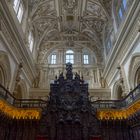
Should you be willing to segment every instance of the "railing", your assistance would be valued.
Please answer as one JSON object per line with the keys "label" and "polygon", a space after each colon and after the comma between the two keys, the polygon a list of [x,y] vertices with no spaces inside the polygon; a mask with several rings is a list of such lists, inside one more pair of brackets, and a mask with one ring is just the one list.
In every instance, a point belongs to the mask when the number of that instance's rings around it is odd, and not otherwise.
{"label": "railing", "polygon": [[99,109],[117,109],[124,108],[131,105],[131,104],[140,99],[140,83],[136,88],[129,93],[124,99],[120,100],[102,100],[92,101],[92,97],[90,97],[90,101],[93,107]]}
{"label": "railing", "polygon": [[[92,101],[92,97],[90,97],[90,101],[92,106],[97,109],[117,109],[124,108],[130,105],[136,101],[140,99],[140,83],[136,88],[129,93],[124,99],[120,100],[102,100]],[[9,103],[16,107],[22,108],[26,107],[24,108],[43,108],[47,106],[48,101],[43,100],[39,99],[17,99],[6,89],[0,84],[0,98],[7,101]]]}
{"label": "railing", "polygon": [[21,108],[43,108],[47,106],[47,101],[46,101],[39,99],[17,99],[6,89],[0,84],[0,98],[6,101],[10,104],[16,107]]}

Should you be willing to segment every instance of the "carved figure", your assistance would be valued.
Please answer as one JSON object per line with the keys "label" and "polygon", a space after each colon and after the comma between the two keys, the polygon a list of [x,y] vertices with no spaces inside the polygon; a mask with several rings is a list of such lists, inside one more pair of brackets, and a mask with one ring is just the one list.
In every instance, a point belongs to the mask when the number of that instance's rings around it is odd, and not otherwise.
{"label": "carved figure", "polygon": [[59,77],[59,79],[64,79],[63,72],[62,72]]}
{"label": "carved figure", "polygon": [[40,75],[40,71],[37,76],[35,78],[33,82],[33,86],[34,88],[38,88],[39,87]]}
{"label": "carved figure", "polygon": [[104,88],[106,87],[106,80],[102,77],[101,76],[100,81],[101,87]]}
{"label": "carved figure", "polygon": [[16,98],[17,95],[17,89],[21,79],[21,77],[20,76],[22,71],[23,65],[21,61],[20,64],[18,66],[17,74],[16,75],[16,79],[15,86],[13,94]]}
{"label": "carved figure", "polygon": [[71,80],[73,77],[72,68],[72,64],[71,63],[67,63],[66,65],[66,69],[67,73],[66,74],[66,78]]}
{"label": "carved figure", "polygon": [[78,73],[76,71],[75,78],[76,80],[80,80],[80,77]]}
{"label": "carved figure", "polygon": [[65,3],[67,7],[68,8],[72,9],[73,8],[76,6],[76,0],[64,0]]}
{"label": "carved figure", "polygon": [[67,63],[66,66],[66,71],[68,72],[72,72],[72,64],[71,63]]}

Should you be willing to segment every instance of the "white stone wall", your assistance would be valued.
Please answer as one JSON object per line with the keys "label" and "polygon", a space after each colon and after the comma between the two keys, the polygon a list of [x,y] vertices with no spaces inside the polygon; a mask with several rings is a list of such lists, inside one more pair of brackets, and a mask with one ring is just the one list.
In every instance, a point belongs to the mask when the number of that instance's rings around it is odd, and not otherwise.
{"label": "white stone wall", "polygon": [[[9,89],[12,94],[14,90],[16,83],[16,78],[17,76],[20,77],[20,80],[18,84],[20,85],[23,91],[23,93],[22,97],[25,98],[29,98],[29,88],[33,87],[32,86],[32,82],[36,74],[35,66],[33,62],[33,59],[30,52],[26,45],[25,33],[26,23],[25,24],[26,17],[23,22],[23,23],[20,24],[14,12],[12,5],[12,1],[0,1],[0,9],[2,9],[2,12],[0,12],[0,57],[2,56],[2,53],[4,53],[6,57],[6,60],[2,60],[1,62],[2,64],[2,61],[7,62],[4,64],[8,66],[4,70],[9,73],[6,75],[8,80],[7,82],[8,84],[4,86]],[[19,75],[17,75],[18,73],[18,67],[21,62],[23,66],[23,67]],[[24,16],[27,17],[27,10],[26,13]]]}
{"label": "white stone wall", "polygon": [[[130,11],[129,12],[126,17],[116,34],[114,45],[106,61],[106,64],[104,72],[104,76],[107,80],[108,85],[111,90],[111,97],[112,99],[116,99],[116,97],[117,91],[115,91],[117,84],[120,84],[119,80],[122,78],[123,78],[123,85],[125,94],[123,95],[127,95],[136,85],[134,87],[134,79],[136,72],[136,67],[133,66],[132,63],[135,63],[133,59],[137,54],[137,57],[140,56],[140,17],[139,9],[140,11],[140,3],[136,0],[133,4]],[[120,70],[119,71],[117,67],[120,67],[121,69],[121,75],[123,76],[120,76]]]}

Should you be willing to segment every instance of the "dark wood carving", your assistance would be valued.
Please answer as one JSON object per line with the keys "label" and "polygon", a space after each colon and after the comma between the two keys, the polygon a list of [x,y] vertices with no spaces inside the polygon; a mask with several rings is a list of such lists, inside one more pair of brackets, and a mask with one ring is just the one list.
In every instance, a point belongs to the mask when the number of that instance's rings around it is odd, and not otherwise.
{"label": "dark wood carving", "polygon": [[[127,119],[121,120],[114,120],[112,119],[99,121],[96,117],[97,113],[95,107],[102,107],[101,104],[108,109],[112,109],[110,107],[111,104],[106,103],[106,101],[98,101],[94,103],[88,98],[88,85],[84,81],[77,73],[75,74],[72,73],[72,66],[70,63],[66,65],[66,79],[62,72],[57,79],[57,76],[53,84],[50,85],[50,93],[49,100],[46,101],[33,99],[31,100],[26,99],[18,100],[11,95],[8,90],[7,90],[0,84],[0,98],[4,100],[13,106],[21,108],[25,107],[32,107],[30,108],[36,107],[36,102],[38,102],[38,107],[43,108],[42,116],[41,120],[24,120],[20,119],[18,120],[10,118],[4,114],[1,110],[0,115],[0,140],[140,140],[140,113],[139,111],[134,114]],[[140,85],[138,85],[125,99],[118,102],[111,101],[113,104],[116,103],[116,108],[120,107],[124,107],[128,98],[130,98],[132,104],[135,100],[139,100],[140,92]]]}
{"label": "dark wood carving", "polygon": [[96,136],[100,135],[99,126],[100,126],[98,121],[96,117],[96,110],[91,106],[89,101],[88,98],[88,84],[84,83],[84,81],[77,73],[75,74],[72,73],[72,64],[68,63],[67,65],[66,63],[66,77],[65,79],[63,73],[61,73],[59,77],[55,79],[54,83],[50,85],[50,99],[48,105],[46,109],[44,109],[44,114],[42,120],[42,124],[40,128],[40,131],[41,135],[48,135],[48,139],[51,140],[89,140],[91,136]]}

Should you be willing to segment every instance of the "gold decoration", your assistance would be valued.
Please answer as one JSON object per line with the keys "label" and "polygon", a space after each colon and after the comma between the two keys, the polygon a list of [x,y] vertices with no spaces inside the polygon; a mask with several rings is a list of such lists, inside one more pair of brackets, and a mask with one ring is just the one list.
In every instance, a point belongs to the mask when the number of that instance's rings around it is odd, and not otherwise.
{"label": "gold decoration", "polygon": [[[41,118],[41,114],[42,110],[38,108],[18,108],[14,107],[11,105],[2,100],[0,100],[0,111],[6,115],[13,119],[31,119],[29,120],[35,119],[39,119]],[[119,109],[101,109],[97,111],[97,115],[98,119],[103,120],[119,120],[126,119],[137,112],[138,111],[140,110],[140,101],[137,102],[127,108]]]}
{"label": "gold decoration", "polygon": [[12,106],[4,101],[0,100],[0,111],[9,117],[13,119],[28,119],[32,120],[33,119],[40,119],[41,115],[41,109],[37,109],[36,107],[36,109],[30,108],[31,109],[27,108],[26,109],[24,108],[25,109],[21,108],[17,108]]}
{"label": "gold decoration", "polygon": [[137,102],[127,108],[119,109],[102,109],[97,112],[97,115],[98,119],[103,120],[119,120],[126,119],[137,112],[138,111],[140,110],[140,101]]}

